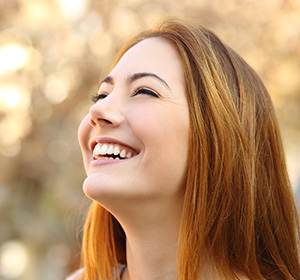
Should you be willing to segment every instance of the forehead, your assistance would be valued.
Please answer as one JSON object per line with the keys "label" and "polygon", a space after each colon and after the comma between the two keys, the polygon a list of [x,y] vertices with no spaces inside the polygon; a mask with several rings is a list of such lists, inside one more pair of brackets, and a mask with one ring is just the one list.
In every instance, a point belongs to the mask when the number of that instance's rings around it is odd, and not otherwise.
{"label": "forehead", "polygon": [[128,75],[139,72],[149,72],[154,73],[167,80],[171,83],[175,81],[182,83],[184,82],[183,77],[183,69],[181,60],[179,55],[176,49],[170,42],[165,39],[161,38],[150,38],[142,41],[135,45],[126,52],[124,54],[116,65],[113,69],[110,75],[115,76],[125,74],[123,75]]}

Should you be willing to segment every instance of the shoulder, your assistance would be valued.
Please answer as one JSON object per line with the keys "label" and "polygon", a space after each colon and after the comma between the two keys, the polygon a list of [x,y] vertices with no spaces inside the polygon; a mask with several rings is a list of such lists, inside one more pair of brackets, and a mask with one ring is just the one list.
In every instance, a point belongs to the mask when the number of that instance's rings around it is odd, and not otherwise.
{"label": "shoulder", "polygon": [[82,276],[84,269],[85,268],[82,268],[76,271],[65,279],[66,280],[79,280],[80,278],[80,276]]}

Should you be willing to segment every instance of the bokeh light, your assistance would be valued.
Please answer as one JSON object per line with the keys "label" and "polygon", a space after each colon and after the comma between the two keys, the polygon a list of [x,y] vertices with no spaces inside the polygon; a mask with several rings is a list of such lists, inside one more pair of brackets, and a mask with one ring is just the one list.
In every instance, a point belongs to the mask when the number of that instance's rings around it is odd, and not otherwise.
{"label": "bokeh light", "polygon": [[67,82],[62,80],[61,78],[53,75],[52,75],[47,78],[45,82],[44,93],[47,98],[51,103],[56,104],[63,102],[67,97],[69,92],[69,86]]}
{"label": "bokeh light", "polygon": [[16,279],[24,273],[27,268],[29,261],[29,254],[25,244],[20,241],[16,240],[11,240],[4,243],[0,248],[0,276],[4,277],[4,279]]}
{"label": "bokeh light", "polygon": [[30,94],[26,89],[18,87],[19,86],[12,84],[3,85],[5,84],[1,85],[0,86],[0,111],[5,112],[16,110],[26,111],[29,107],[31,103],[30,96]]}
{"label": "bokeh light", "polygon": [[75,20],[83,16],[87,10],[88,0],[58,0],[58,2],[63,13],[68,19]]}
{"label": "bokeh light", "polygon": [[20,46],[16,45],[6,45],[0,49],[0,62],[1,60],[0,67],[0,74],[2,74],[7,71],[11,71],[19,69],[25,66],[25,65],[28,60],[28,53],[25,49]]}

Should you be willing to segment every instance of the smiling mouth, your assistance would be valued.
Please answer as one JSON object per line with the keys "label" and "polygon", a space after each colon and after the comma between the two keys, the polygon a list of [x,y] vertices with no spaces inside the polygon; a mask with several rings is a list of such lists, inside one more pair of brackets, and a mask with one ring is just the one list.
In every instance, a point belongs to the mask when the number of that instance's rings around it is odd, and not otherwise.
{"label": "smiling mouth", "polygon": [[93,159],[109,159],[122,160],[129,159],[137,155],[137,153],[133,150],[127,147],[118,144],[110,143],[97,143],[94,148],[93,151]]}

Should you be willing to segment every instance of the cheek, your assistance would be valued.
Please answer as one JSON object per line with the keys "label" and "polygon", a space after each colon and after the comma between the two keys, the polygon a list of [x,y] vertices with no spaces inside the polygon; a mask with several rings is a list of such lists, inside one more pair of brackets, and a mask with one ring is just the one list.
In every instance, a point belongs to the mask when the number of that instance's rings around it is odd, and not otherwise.
{"label": "cheek", "polygon": [[90,135],[92,132],[93,128],[90,124],[89,119],[90,121],[90,117],[89,114],[85,116],[81,122],[78,129],[78,139],[82,153],[83,158],[86,171],[87,171],[87,168],[89,160],[88,161],[89,155],[89,146],[88,148],[89,143]]}
{"label": "cheek", "polygon": [[174,118],[165,119],[162,123],[160,128],[160,132],[161,138],[157,138],[157,142],[160,147],[157,155],[165,168],[164,172],[169,173],[169,180],[173,179],[181,184],[182,181],[185,176],[186,172],[187,162],[188,157],[189,137],[189,122],[183,118],[178,118],[174,117]]}
{"label": "cheek", "polygon": [[90,116],[88,113],[83,119],[80,124],[78,130],[78,140],[80,145],[82,149],[86,147],[87,145],[88,140],[90,132],[91,132],[92,127],[89,122]]}
{"label": "cheek", "polygon": [[141,166],[140,174],[146,174],[147,178],[152,184],[159,185],[159,189],[165,193],[172,193],[177,192],[182,186],[185,180],[188,153],[189,137],[189,116],[184,109],[181,113],[167,110],[157,110],[153,109],[149,112],[144,109],[139,116],[133,116],[134,124],[131,128],[136,136],[140,139],[144,146],[143,170]]}
{"label": "cheek", "polygon": [[165,155],[164,150],[168,153],[168,157],[176,156],[178,154],[187,154],[189,142],[189,132],[190,128],[189,113],[187,109],[181,107],[177,108],[169,108],[166,106],[157,107],[153,106],[145,106],[138,110],[136,109],[128,113],[128,119],[131,129],[134,133],[143,143],[146,151],[151,148],[153,152],[161,153]]}

